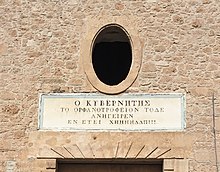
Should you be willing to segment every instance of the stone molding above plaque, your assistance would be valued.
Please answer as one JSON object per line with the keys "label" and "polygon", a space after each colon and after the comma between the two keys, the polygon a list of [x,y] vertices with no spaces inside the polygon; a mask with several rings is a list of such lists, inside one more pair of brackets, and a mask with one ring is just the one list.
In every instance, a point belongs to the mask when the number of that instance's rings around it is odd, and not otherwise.
{"label": "stone molding above plaque", "polygon": [[80,94],[41,94],[39,101],[40,105],[39,112],[39,124],[38,126],[40,130],[54,130],[83,131],[154,131],[163,130],[172,131],[170,130],[180,131],[184,130],[186,126],[185,117],[185,95],[176,93],[174,94],[125,94],[114,96],[99,94],[87,94],[82,93]]}

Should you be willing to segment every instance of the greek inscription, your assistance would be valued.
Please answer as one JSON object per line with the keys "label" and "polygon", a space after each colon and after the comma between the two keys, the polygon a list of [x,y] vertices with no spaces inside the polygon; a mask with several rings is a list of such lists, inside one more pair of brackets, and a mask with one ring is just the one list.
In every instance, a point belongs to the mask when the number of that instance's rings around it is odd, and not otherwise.
{"label": "greek inscription", "polygon": [[150,100],[87,100],[85,104],[87,106],[95,107],[97,106],[101,107],[99,106],[109,106],[107,107],[112,106],[110,107],[118,106],[118,107],[122,106],[126,106],[127,108],[127,106],[142,107],[140,106],[144,107],[152,105],[150,104]]}
{"label": "greek inscription", "polygon": [[71,124],[78,124],[78,120],[68,120],[68,122],[66,123]]}
{"label": "greek inscription", "polygon": [[87,124],[88,125],[93,124],[97,125],[95,124],[101,124],[101,120],[82,120],[82,124]]}
{"label": "greek inscription", "polygon": [[164,108],[156,108],[148,107],[150,108],[145,108],[145,112],[152,112],[150,113],[155,112],[164,112]]}
{"label": "greek inscription", "polygon": [[110,119],[109,124],[113,125],[111,124],[116,124],[119,125],[117,124],[124,125],[145,125],[149,124],[147,125],[152,124],[156,124],[156,120],[111,120]]}
{"label": "greek inscription", "polygon": [[61,107],[61,112],[69,112],[70,109],[68,108]]}
{"label": "greek inscription", "polygon": [[150,129],[154,130],[172,128],[170,129],[183,128],[181,121],[183,113],[180,109],[183,103],[180,101],[180,97],[169,97],[170,102],[163,98],[163,95],[156,95],[145,97],[142,95],[137,95],[136,97],[132,97],[132,95],[122,96],[118,98],[114,96],[103,97],[101,96],[91,96],[86,94],[81,97],[78,95],[75,97],[64,97],[53,99],[45,97],[46,101],[40,101],[44,103],[44,109],[41,111],[43,115],[41,119],[43,120],[41,125],[45,128],[53,126],[53,128],[60,128],[64,129],[66,128],[80,130],[126,130],[146,130]]}
{"label": "greek inscription", "polygon": [[77,106],[81,105],[80,104],[80,101],[78,100],[76,101],[74,101],[74,105]]}

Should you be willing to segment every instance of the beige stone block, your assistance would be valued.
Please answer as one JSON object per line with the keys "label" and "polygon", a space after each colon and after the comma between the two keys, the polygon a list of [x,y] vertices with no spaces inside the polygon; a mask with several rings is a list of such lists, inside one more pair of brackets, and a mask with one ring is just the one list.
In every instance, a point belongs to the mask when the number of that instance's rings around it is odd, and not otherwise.
{"label": "beige stone block", "polygon": [[7,53],[7,49],[8,49],[7,45],[4,43],[0,43],[0,55],[3,55]]}
{"label": "beige stone block", "polygon": [[56,169],[56,159],[48,159],[50,160],[46,160],[46,169]]}
{"label": "beige stone block", "polygon": [[214,78],[219,79],[220,77],[220,70],[214,71],[214,75],[213,73],[214,77]]}
{"label": "beige stone block", "polygon": [[166,83],[166,84],[172,80],[173,78],[169,76],[162,76],[159,81],[161,83]]}
{"label": "beige stone block", "polygon": [[[0,139],[0,152],[4,152],[5,150],[5,152],[11,149],[11,147],[10,140],[6,139]],[[3,131],[2,129],[1,131]],[[1,135],[0,134],[0,136],[1,136]]]}
{"label": "beige stone block", "polygon": [[[220,157],[220,145],[217,150],[217,158],[219,161]],[[220,168],[220,163],[218,163],[218,164]]]}
{"label": "beige stone block", "polygon": [[115,5],[115,9],[119,10],[123,10],[124,8],[124,4],[120,3],[116,3]]}
{"label": "beige stone block", "polygon": [[151,79],[152,78],[156,78],[158,76],[156,72],[145,72],[147,73],[142,73],[143,78]]}
{"label": "beige stone block", "polygon": [[211,0],[202,0],[203,4],[210,4],[211,2]]}
{"label": "beige stone block", "polygon": [[[212,48],[208,47],[207,47],[203,49],[203,52],[207,54],[211,54],[213,50]],[[216,68],[214,67],[216,66],[211,67],[213,66],[209,66],[208,69],[209,70],[213,70],[212,68]],[[217,69],[214,69],[214,71],[215,70]]]}
{"label": "beige stone block", "polygon": [[84,84],[84,80],[82,79],[73,78],[69,80],[68,83],[70,85],[78,86],[82,86]]}
{"label": "beige stone block", "polygon": [[104,158],[114,158],[115,156],[115,152],[116,148],[115,150],[116,147],[113,141],[113,143],[109,142],[111,143],[102,143],[102,147],[100,148],[102,152]]}
{"label": "beige stone block", "polygon": [[206,149],[206,150],[201,149],[197,151],[196,152],[195,157],[196,161],[201,162],[199,163],[209,162],[211,157],[209,156],[211,156],[210,151]]}
{"label": "beige stone block", "polygon": [[174,162],[174,172],[188,172],[188,160],[186,159],[176,159]]}
{"label": "beige stone block", "polygon": [[169,66],[169,62],[160,60],[156,62],[156,66],[164,67],[168,67]]}
{"label": "beige stone block", "polygon": [[20,139],[25,136],[25,130],[17,130],[19,131],[15,131],[14,136],[15,139]]}
{"label": "beige stone block", "polygon": [[164,52],[166,49],[166,47],[162,45],[158,45],[160,46],[156,46],[155,49],[156,52]]}
{"label": "beige stone block", "polygon": [[198,28],[202,27],[203,23],[201,19],[196,19],[192,22],[191,26],[192,25],[193,26],[191,27]]}
{"label": "beige stone block", "polygon": [[45,141],[46,144],[50,146],[56,146],[57,142],[57,138],[56,137],[52,137],[46,140]]}
{"label": "beige stone block", "polygon": [[173,67],[167,67],[163,69],[163,73],[167,74],[171,74],[176,72],[177,71],[176,67],[172,66]]}
{"label": "beige stone block", "polygon": [[35,57],[33,58],[41,56],[43,54],[40,52],[35,51],[31,51],[29,52],[28,53],[29,58],[30,57]]}
{"label": "beige stone block", "polygon": [[172,146],[175,147],[184,147],[182,146],[188,147],[192,147],[193,143],[195,138],[191,135],[178,135],[172,138]]}
{"label": "beige stone block", "polygon": [[216,64],[208,64],[206,68],[207,71],[214,71],[218,70],[218,67],[220,67]]}
{"label": "beige stone block", "polygon": [[156,72],[157,70],[156,65],[153,63],[145,63],[147,64],[143,64],[142,69],[143,72]]}
{"label": "beige stone block", "polygon": [[[88,144],[88,148],[87,149],[89,148],[91,156],[90,154],[91,159],[92,158],[105,158],[105,150],[103,148],[102,144],[98,142],[93,142],[95,143]],[[88,157],[88,153],[87,152],[86,157]]]}
{"label": "beige stone block", "polygon": [[2,106],[2,111],[8,114],[13,115],[17,114],[19,111],[20,110],[18,106],[13,104],[9,105],[7,105],[3,107]]}
{"label": "beige stone block", "polygon": [[76,69],[77,67],[77,63],[76,62],[68,61],[66,63],[66,68],[69,69]]}
{"label": "beige stone block", "polygon": [[60,78],[46,78],[45,77],[44,82],[51,85],[54,84],[62,84],[66,82],[62,79]]}
{"label": "beige stone block", "polygon": [[215,118],[215,127],[216,131],[218,131],[219,133],[220,129],[220,116],[216,117]]}
{"label": "beige stone block", "polygon": [[7,91],[2,91],[0,94],[1,99],[4,100],[12,100],[16,99],[16,95],[14,93]]}
{"label": "beige stone block", "polygon": [[179,24],[183,24],[184,22],[184,20],[182,16],[178,15],[174,15],[173,18],[172,18],[175,23]]}
{"label": "beige stone block", "polygon": [[172,159],[164,159],[163,164],[163,168],[164,172],[169,171],[173,171],[174,169],[174,161],[176,160]]}
{"label": "beige stone block", "polygon": [[212,94],[212,90],[210,88],[204,87],[199,87],[191,89],[190,88],[190,92],[195,95],[200,96],[211,96]]}

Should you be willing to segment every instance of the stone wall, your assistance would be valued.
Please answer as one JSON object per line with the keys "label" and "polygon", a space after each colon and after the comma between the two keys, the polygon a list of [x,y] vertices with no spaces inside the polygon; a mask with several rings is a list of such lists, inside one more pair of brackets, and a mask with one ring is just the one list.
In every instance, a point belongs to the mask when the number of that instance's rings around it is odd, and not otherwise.
{"label": "stone wall", "polygon": [[[151,157],[156,158],[164,152],[171,149],[170,153],[159,158],[183,158],[188,160],[188,172],[216,171],[216,165],[213,123],[213,108],[215,119],[218,162],[220,158],[220,53],[220,2],[216,0],[126,0],[47,0],[0,0],[0,69],[1,73],[0,88],[0,171],[14,172],[44,171],[47,169],[53,171],[55,167],[51,167],[50,162],[41,158],[59,158],[71,156],[61,152],[66,148],[74,153],[74,158],[113,158],[117,149],[117,157],[134,157],[144,145],[141,158],[146,158],[150,151],[158,147],[157,152]],[[137,33],[137,38],[141,43],[140,52],[142,60],[142,64],[137,78],[130,88],[124,92],[131,93],[186,93],[186,130],[182,132],[82,132],[69,132],[41,131],[37,130],[38,120],[38,103],[39,93],[54,93],[97,92],[88,81],[82,65],[83,51],[90,51],[82,48],[89,32],[95,25],[124,21],[129,24],[124,29],[131,30]],[[79,149],[84,153],[80,154]]]}

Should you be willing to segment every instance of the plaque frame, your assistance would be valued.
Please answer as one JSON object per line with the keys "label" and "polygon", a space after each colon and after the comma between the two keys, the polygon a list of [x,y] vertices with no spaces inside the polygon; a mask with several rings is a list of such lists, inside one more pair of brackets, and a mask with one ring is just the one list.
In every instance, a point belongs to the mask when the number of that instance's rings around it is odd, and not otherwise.
{"label": "plaque frame", "polygon": [[[95,132],[93,131],[100,132],[110,132],[108,131],[117,132],[124,132],[122,131],[131,132],[139,132],[160,131],[184,131],[186,127],[186,98],[185,94],[181,93],[156,93],[152,94],[134,93],[125,93],[117,95],[107,95],[99,93],[42,93],[40,94],[39,95],[39,101],[38,122],[38,130],[42,130],[63,131],[87,131]],[[151,128],[147,129],[146,128],[142,129],[122,129],[118,128],[114,129],[103,128],[97,129],[84,129],[80,129],[69,127],[47,127],[43,126],[44,116],[44,109],[45,98],[56,98],[54,99],[61,98],[91,98],[97,99],[102,98],[108,99],[107,98],[117,99],[130,98],[138,98],[142,97],[149,98],[162,98],[166,99],[173,98],[177,98],[180,100],[181,108],[181,127],[175,128],[163,127],[155,129],[154,128],[150,129]]]}

